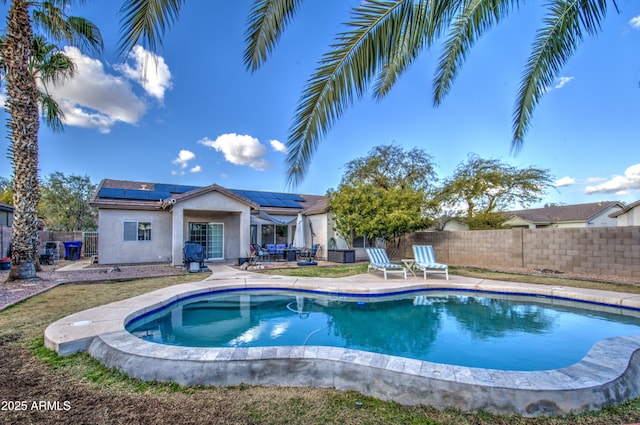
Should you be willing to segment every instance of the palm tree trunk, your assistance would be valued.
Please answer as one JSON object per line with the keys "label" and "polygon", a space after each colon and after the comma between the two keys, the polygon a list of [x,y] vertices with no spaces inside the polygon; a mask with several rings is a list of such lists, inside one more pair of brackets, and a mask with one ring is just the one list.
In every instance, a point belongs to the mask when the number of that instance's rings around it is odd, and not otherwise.
{"label": "palm tree trunk", "polygon": [[14,211],[11,259],[12,257],[12,266],[8,280],[35,278],[39,243],[37,209],[39,198],[38,175],[38,135],[39,125],[38,92],[35,78],[30,74],[28,65],[33,33],[26,2],[22,0],[12,0],[7,21],[7,39],[2,53],[6,63],[6,84],[8,97],[7,106],[10,116],[10,137],[14,171]]}

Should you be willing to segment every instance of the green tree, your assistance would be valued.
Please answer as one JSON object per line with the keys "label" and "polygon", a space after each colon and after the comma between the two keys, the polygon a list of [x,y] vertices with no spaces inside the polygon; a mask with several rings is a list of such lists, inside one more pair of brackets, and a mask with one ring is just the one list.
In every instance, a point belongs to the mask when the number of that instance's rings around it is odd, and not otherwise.
{"label": "green tree", "polygon": [[0,177],[0,202],[2,202],[9,205],[13,205],[13,185],[12,181],[3,177]]}
{"label": "green tree", "polygon": [[[363,96],[372,86],[374,98],[380,99],[387,94],[401,75],[414,61],[421,52],[446,35],[444,49],[438,64],[434,81],[434,104],[439,105],[443,100],[474,43],[487,31],[526,2],[515,0],[444,0],[440,1],[420,0],[364,0],[354,7],[346,30],[336,35],[335,41],[319,63],[318,67],[308,81],[299,101],[288,137],[287,178],[294,185],[303,179],[312,156],[322,137],[342,115],[355,99]],[[516,99],[513,123],[512,148],[517,151],[521,146],[530,124],[534,108],[586,35],[597,34],[606,15],[608,0],[552,0],[545,3],[546,12],[542,26],[537,32]],[[248,21],[247,42],[244,58],[247,68],[254,71],[261,66],[274,49],[281,35],[300,7],[303,0],[254,0]]]}
{"label": "green tree", "polygon": [[[65,10],[70,4],[70,0],[60,0],[28,2],[24,0],[12,0],[7,17],[6,37],[0,51],[4,65],[4,75],[7,92],[6,108],[9,113],[9,126],[10,150],[13,162],[14,200],[14,217],[12,231],[12,266],[8,280],[32,278],[36,276],[37,262],[37,251],[39,244],[37,207],[39,203],[38,162],[39,100],[41,99],[34,71],[34,61],[37,57],[33,50],[34,42],[33,30],[28,7],[33,9],[33,20],[53,41],[67,41],[80,47],[102,48],[102,40],[97,27],[85,19],[66,15]],[[38,75],[43,76],[41,69]]]}
{"label": "green tree", "polygon": [[389,145],[374,147],[366,157],[354,159],[346,165],[346,170],[337,189],[328,191],[329,205],[334,215],[334,229],[351,246],[353,236],[363,236],[370,240],[384,240],[390,257],[396,252],[402,235],[428,226],[431,222],[427,217],[427,205],[426,196],[436,177],[431,157],[422,150],[416,148],[406,151],[396,146]]}
{"label": "green tree", "polygon": [[519,169],[494,159],[483,159],[474,154],[470,154],[466,162],[460,163],[457,167],[452,177],[446,180],[437,192],[436,200],[439,205],[452,209],[462,209],[466,221],[472,229],[495,228],[500,226],[504,220],[499,213],[516,204],[525,207],[540,200],[542,195],[551,184],[552,180],[548,170],[531,167]]}
{"label": "green tree", "polygon": [[41,199],[39,211],[47,230],[62,231],[82,231],[95,230],[97,226],[97,210],[89,204],[92,196],[98,186],[91,183],[89,176],[66,175],[60,172],[53,172],[41,186]]}

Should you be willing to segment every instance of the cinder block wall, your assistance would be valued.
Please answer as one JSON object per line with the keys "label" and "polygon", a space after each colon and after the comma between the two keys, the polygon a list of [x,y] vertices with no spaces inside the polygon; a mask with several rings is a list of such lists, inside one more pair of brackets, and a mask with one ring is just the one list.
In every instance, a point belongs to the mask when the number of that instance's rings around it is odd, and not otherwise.
{"label": "cinder block wall", "polygon": [[547,269],[565,272],[638,277],[640,280],[640,227],[636,226],[619,227],[565,228],[541,229],[521,229],[453,232],[423,232],[406,235],[403,239],[399,252],[401,258],[413,258],[412,244],[433,245],[437,260],[452,265],[491,268],[506,268]]}

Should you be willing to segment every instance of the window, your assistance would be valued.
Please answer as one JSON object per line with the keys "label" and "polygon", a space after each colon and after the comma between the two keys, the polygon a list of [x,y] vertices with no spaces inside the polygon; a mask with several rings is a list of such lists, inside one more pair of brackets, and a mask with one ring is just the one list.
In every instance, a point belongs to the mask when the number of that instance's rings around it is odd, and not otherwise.
{"label": "window", "polygon": [[195,223],[189,222],[189,240],[192,242],[198,243],[204,247],[205,257],[207,259],[224,259],[224,227],[223,223]]}
{"label": "window", "polygon": [[147,222],[125,221],[124,224],[124,241],[151,241],[151,222]]}
{"label": "window", "polygon": [[362,236],[358,236],[360,237],[354,237],[353,240],[353,247],[356,248],[364,248],[373,246],[368,239]]}
{"label": "window", "polygon": [[262,245],[271,244],[275,243],[275,226],[273,225],[262,225],[261,228],[261,241]]}
{"label": "window", "polygon": [[288,243],[288,225],[276,225],[276,244],[287,243]]}

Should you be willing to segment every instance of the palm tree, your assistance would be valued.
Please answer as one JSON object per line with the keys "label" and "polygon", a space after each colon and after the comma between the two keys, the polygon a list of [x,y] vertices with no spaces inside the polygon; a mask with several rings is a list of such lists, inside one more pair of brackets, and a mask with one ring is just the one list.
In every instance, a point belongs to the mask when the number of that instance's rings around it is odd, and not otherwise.
{"label": "palm tree", "polygon": [[[60,120],[59,109],[46,92],[49,75],[35,68],[34,56],[44,52],[39,53],[35,46],[43,47],[34,38],[28,7],[32,7],[35,26],[55,41],[65,41],[82,48],[102,50],[103,46],[101,35],[97,27],[86,19],[65,15],[64,10],[74,1],[70,0],[43,0],[37,1],[11,0],[7,21],[7,34],[0,52],[4,65],[4,75],[8,96],[6,107],[10,115],[9,131],[11,140],[10,151],[13,157],[14,177],[14,214],[11,257],[12,265],[8,280],[36,278],[36,262],[39,243],[37,208],[39,200],[38,175],[38,132],[39,126],[38,101],[41,102],[48,123],[56,127]],[[184,0],[129,0],[123,2],[123,38],[121,42],[121,52],[129,52],[141,37],[145,44],[155,51],[166,26],[174,21]],[[45,84],[45,93],[39,93],[36,81],[38,75]]]}
{"label": "palm tree", "polygon": [[[60,108],[57,102],[51,95],[48,90],[49,84],[54,84],[64,79],[73,77],[75,73],[75,65],[73,61],[61,51],[58,48],[55,44],[48,43],[43,36],[38,35],[33,38],[32,42],[31,55],[29,63],[30,74],[35,78],[39,89],[39,101],[41,114],[47,124],[53,131],[60,132],[64,130],[63,123],[64,113]],[[3,57],[0,54],[0,75],[6,75],[6,68]],[[2,47],[6,42],[6,36],[0,36],[0,52],[2,51]]]}
{"label": "palm tree", "polygon": [[[298,104],[288,138],[288,183],[295,185],[303,179],[308,165],[322,137],[340,117],[355,98],[361,98],[372,84],[374,98],[382,98],[388,93],[401,74],[409,67],[421,52],[443,36],[447,37],[443,52],[437,67],[434,83],[434,105],[440,105],[449,90],[469,51],[479,37],[507,16],[510,11],[517,10],[524,1],[512,0],[363,0],[353,11],[345,32],[337,34],[335,42],[323,57],[317,69],[309,79]],[[532,47],[517,96],[513,120],[512,150],[517,151],[521,148],[535,107],[586,34],[593,35],[599,32],[607,11],[608,0],[551,0],[545,4],[547,11]],[[275,48],[279,38],[300,7],[302,0],[254,0],[248,21],[247,42],[244,59],[248,70],[256,71]],[[609,0],[616,7],[615,0]]]}
{"label": "palm tree", "polygon": [[[14,217],[12,231],[12,266],[8,280],[36,278],[37,260],[37,251],[39,244],[37,207],[39,202],[38,160],[39,101],[46,101],[46,115],[50,116],[58,111],[57,104],[51,103],[48,95],[41,96],[36,81],[38,77],[45,84],[68,72],[68,62],[61,61],[50,46],[34,38],[28,6],[34,7],[34,21],[55,40],[66,40],[76,45],[102,49],[102,39],[97,27],[85,19],[65,16],[64,10],[69,4],[68,0],[43,1],[34,3],[23,0],[12,0],[7,19],[7,33],[1,48],[1,53],[8,97],[6,107],[10,115],[9,131],[14,172]],[[40,59],[50,59],[49,67],[41,67]]]}

